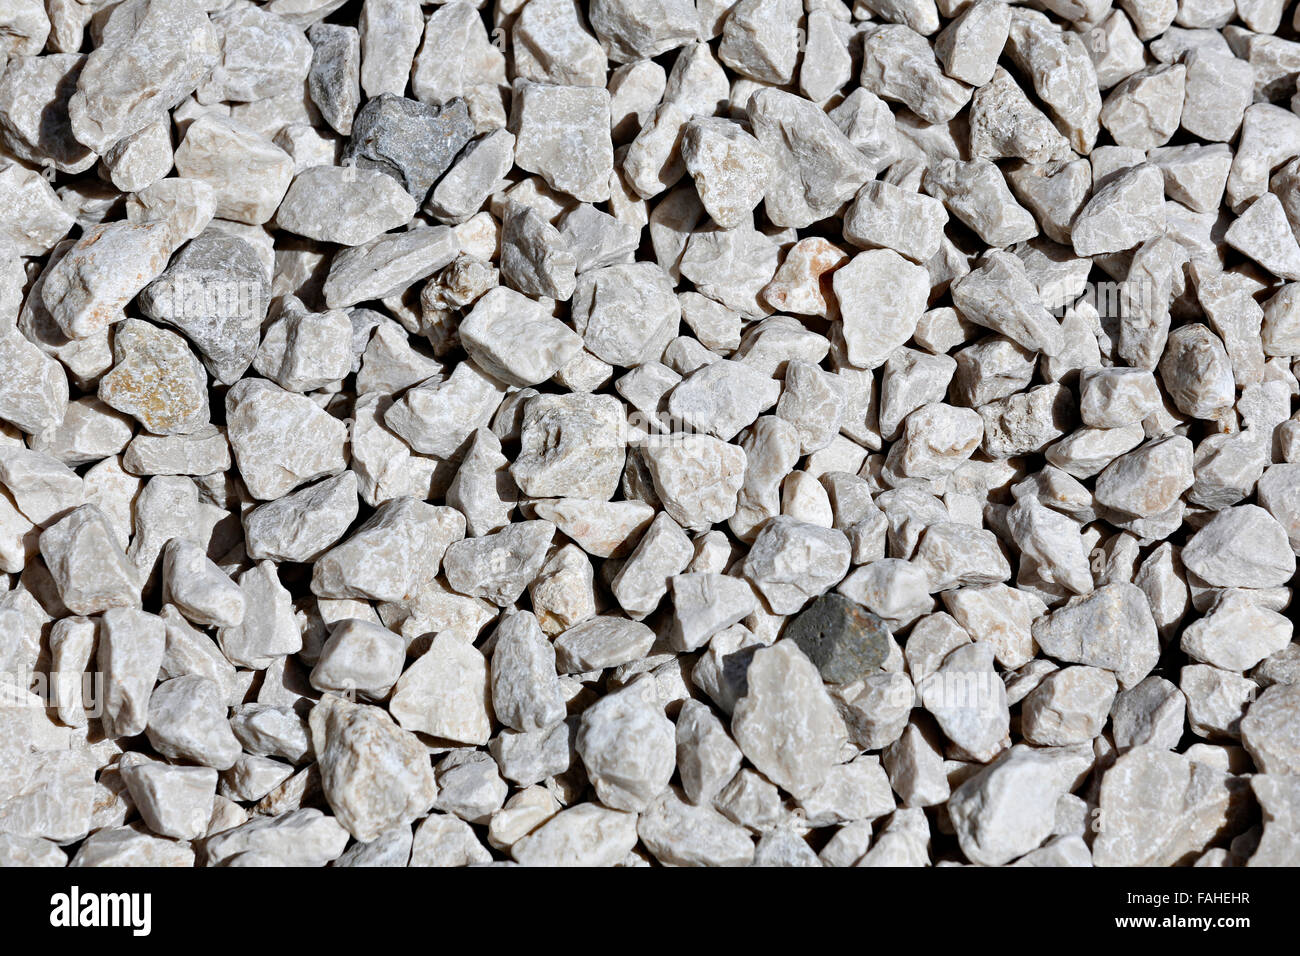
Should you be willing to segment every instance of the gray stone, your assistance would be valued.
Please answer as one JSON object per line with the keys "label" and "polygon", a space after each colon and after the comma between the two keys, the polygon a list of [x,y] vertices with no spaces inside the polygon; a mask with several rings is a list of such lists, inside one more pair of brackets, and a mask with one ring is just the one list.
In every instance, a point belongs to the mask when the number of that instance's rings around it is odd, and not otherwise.
{"label": "gray stone", "polygon": [[313,24],[307,31],[307,38],[314,47],[308,80],[308,91],[323,117],[335,131],[344,136],[351,135],[354,117],[360,103],[360,38],[355,28],[322,22]]}
{"label": "gray stone", "polygon": [[838,594],[823,594],[790,621],[784,632],[784,637],[794,641],[818,669],[827,683],[843,684],[864,678],[879,668],[889,654],[891,635],[885,623],[860,605]]}
{"label": "gray stone", "polygon": [[437,107],[388,93],[383,93],[364,104],[355,114],[350,137],[342,156],[342,164],[380,170],[395,179],[419,202],[423,202],[433,185],[449,168],[457,155],[474,134],[465,102],[457,97]]}

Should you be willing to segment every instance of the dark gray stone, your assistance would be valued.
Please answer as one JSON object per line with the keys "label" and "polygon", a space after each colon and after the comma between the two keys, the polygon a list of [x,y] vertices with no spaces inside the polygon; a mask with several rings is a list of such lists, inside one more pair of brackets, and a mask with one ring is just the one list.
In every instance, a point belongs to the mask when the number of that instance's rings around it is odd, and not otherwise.
{"label": "dark gray stone", "polygon": [[787,625],[784,636],[793,640],[818,669],[823,679],[829,683],[841,684],[860,679],[878,670],[888,656],[891,634],[884,622],[861,605],[839,594],[829,593],[819,597]]}
{"label": "dark gray stone", "polygon": [[750,645],[723,656],[721,672],[723,690],[731,705],[748,694],[748,670],[754,655],[761,645]]}
{"label": "dark gray stone", "polygon": [[177,329],[192,342],[211,373],[223,384],[232,384],[240,378],[251,363],[259,343],[261,325],[266,316],[271,289],[256,250],[242,239],[210,230],[193,239],[174,257],[166,271],[138,296],[139,309],[148,317]]}
{"label": "dark gray stone", "polygon": [[308,92],[324,119],[339,133],[346,136],[351,133],[361,94],[359,78],[360,62],[360,42],[358,30],[351,27],[321,22],[313,25],[306,34],[313,47],[313,55],[308,78]]}
{"label": "dark gray stone", "polygon": [[353,122],[351,137],[344,151],[343,164],[377,169],[393,177],[421,204],[433,185],[447,170],[475,132],[465,102],[458,96],[437,107],[384,92],[366,103],[357,113]]}

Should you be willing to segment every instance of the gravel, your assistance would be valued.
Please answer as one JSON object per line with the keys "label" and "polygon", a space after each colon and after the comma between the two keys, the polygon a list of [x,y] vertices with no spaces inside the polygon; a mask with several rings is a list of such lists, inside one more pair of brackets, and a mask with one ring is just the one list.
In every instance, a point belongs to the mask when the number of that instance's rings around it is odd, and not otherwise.
{"label": "gravel", "polygon": [[1290,607],[1300,536],[1300,30],[1279,2],[1010,4],[1001,0],[528,0],[521,2],[154,0],[0,3],[0,682],[0,865],[85,866],[931,866],[1275,866],[1300,864],[1300,656]]}

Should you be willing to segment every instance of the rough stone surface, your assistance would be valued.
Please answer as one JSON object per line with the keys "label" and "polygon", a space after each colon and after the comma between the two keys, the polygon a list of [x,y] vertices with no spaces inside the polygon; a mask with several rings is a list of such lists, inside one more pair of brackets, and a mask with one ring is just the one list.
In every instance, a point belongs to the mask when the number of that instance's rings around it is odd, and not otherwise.
{"label": "rough stone surface", "polygon": [[0,866],[1276,866],[1297,863],[1300,661],[1290,607],[1300,543],[1300,46],[1281,0],[587,0],[0,0],[0,658]]}

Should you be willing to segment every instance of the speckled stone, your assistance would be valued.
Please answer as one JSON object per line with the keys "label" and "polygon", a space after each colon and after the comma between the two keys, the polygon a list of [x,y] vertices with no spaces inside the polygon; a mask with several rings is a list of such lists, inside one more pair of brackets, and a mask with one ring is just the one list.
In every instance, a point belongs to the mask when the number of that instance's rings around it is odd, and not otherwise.
{"label": "speckled stone", "polygon": [[819,597],[787,625],[784,636],[794,641],[818,669],[823,679],[829,683],[848,683],[868,675],[884,662],[890,650],[891,634],[883,621],[859,604],[839,594],[829,593]]}

